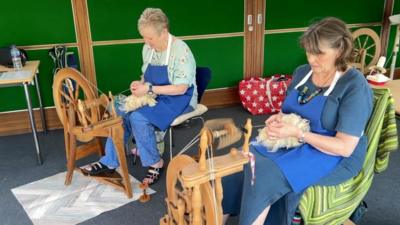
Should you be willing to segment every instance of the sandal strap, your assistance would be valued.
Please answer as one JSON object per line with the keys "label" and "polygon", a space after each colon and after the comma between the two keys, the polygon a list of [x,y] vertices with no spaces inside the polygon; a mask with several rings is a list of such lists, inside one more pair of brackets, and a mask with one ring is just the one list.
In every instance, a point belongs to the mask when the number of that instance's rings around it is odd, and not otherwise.
{"label": "sandal strap", "polygon": [[91,166],[93,169],[97,170],[102,168],[103,167],[101,163],[99,162],[94,162],[96,163],[92,163]]}
{"label": "sandal strap", "polygon": [[146,176],[146,177],[153,178],[153,177],[156,178],[159,176],[160,172],[160,168],[158,168],[150,167]]}
{"label": "sandal strap", "polygon": [[147,172],[147,174],[145,178],[145,180],[148,180],[147,184],[152,184],[153,182],[159,178],[161,169],[162,169],[162,167],[160,168],[150,167]]}
{"label": "sandal strap", "polygon": [[98,171],[102,169],[105,165],[103,165],[103,164],[99,162],[94,162],[96,163],[92,163],[91,166],[91,170],[94,171]]}

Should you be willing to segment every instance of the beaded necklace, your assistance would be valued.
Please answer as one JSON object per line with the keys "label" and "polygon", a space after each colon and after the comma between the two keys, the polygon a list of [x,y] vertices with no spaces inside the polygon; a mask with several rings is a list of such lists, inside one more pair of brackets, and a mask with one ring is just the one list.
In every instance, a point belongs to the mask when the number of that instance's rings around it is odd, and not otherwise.
{"label": "beaded necklace", "polygon": [[[298,103],[301,104],[305,104],[307,103],[313,98],[321,93],[323,89],[322,87],[319,87],[310,94],[308,96],[306,95],[309,89],[305,84],[302,90],[299,94],[298,99]],[[327,81],[324,82],[323,87],[327,85],[327,84],[331,79],[332,78],[328,78]]]}
{"label": "beaded necklace", "polygon": [[305,104],[307,103],[313,98],[322,92],[322,88],[317,88],[316,90],[306,97],[306,95],[308,91],[308,87],[306,86],[304,86],[298,97],[298,100],[299,104]]}

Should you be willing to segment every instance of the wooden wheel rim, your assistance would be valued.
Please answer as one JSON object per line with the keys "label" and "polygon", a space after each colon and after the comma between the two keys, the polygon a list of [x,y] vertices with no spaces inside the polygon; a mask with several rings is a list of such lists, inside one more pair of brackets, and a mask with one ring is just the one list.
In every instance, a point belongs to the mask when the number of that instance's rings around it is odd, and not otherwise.
{"label": "wooden wheel rim", "polygon": [[[190,157],[186,155],[181,155],[174,157],[168,166],[167,173],[167,183],[166,187],[167,191],[167,200],[169,203],[173,202],[177,203],[179,198],[178,193],[177,195],[176,185],[180,182],[179,179],[180,174],[183,168],[187,165],[195,162],[195,160]],[[201,192],[203,206],[202,207],[204,211],[205,216],[202,218],[206,218],[206,223],[204,224],[211,225],[215,225],[215,220],[216,216],[213,209],[217,206],[213,206],[213,192],[211,186],[209,182],[206,183],[202,184],[200,188]],[[174,218],[175,221],[178,221],[178,218]]]}
{"label": "wooden wheel rim", "polygon": [[[65,86],[66,80],[69,79],[75,81],[76,87],[75,85],[76,90],[72,99],[74,101],[79,98],[80,91],[82,91],[86,100],[92,100],[96,98],[94,93],[88,82],[84,79],[82,74],[78,71],[72,68],[64,68],[59,70],[54,77],[53,86],[53,98],[57,114],[62,124],[65,126],[64,121],[68,118],[64,118],[63,110],[62,108],[66,105],[63,102],[63,95],[61,92],[71,97],[69,94],[64,92],[63,89]],[[86,142],[92,140],[92,137],[84,135],[80,135],[76,137],[79,141]],[[91,115],[96,116],[95,113]]]}
{"label": "wooden wheel rim", "polygon": [[[361,57],[360,58],[359,60],[363,60],[362,57],[362,52],[365,52],[370,59],[368,63],[364,61],[365,62],[356,61],[356,65],[357,64],[361,65],[364,64],[364,68],[360,68],[364,73],[368,71],[368,68],[376,64],[379,58],[381,50],[381,44],[380,39],[378,35],[374,30],[367,28],[361,28],[353,32],[354,46],[355,49],[357,53],[357,57]],[[367,40],[371,40],[374,42],[371,44],[367,45]],[[369,54],[371,50],[375,50],[373,55]],[[362,36],[366,36],[364,40],[360,40]]]}

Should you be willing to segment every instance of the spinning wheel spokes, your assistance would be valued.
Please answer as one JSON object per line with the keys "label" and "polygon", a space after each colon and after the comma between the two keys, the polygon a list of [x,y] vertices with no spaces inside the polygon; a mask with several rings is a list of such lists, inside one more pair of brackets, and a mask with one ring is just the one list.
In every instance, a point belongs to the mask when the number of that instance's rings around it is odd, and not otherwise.
{"label": "spinning wheel spokes", "polygon": [[354,66],[360,69],[363,73],[367,72],[369,67],[376,64],[378,60],[380,53],[381,49],[381,45],[379,37],[376,32],[371,29],[367,28],[362,28],[353,32],[354,43],[355,53],[355,61]]}
{"label": "spinning wheel spokes", "polygon": [[[72,107],[72,111],[78,112],[78,106],[79,100],[84,101],[89,101],[94,100],[96,96],[92,89],[87,82],[77,70],[70,68],[64,68],[57,73],[54,78],[53,87],[53,95],[55,107],[59,118],[61,122],[64,126],[67,124],[63,124],[70,119],[76,120],[76,123],[80,124],[84,124],[84,119],[79,113],[75,113],[78,119],[72,118],[68,118],[68,113],[65,111],[70,107]],[[88,114],[88,120],[92,123],[97,122],[99,117],[99,111],[92,108]],[[92,138],[86,137],[82,135],[77,136],[78,140],[85,142],[92,140]]]}
{"label": "spinning wheel spokes", "polygon": [[[164,222],[167,224],[183,224],[191,224],[192,216],[193,216],[191,199],[192,201],[192,189],[184,187],[180,178],[182,169],[189,164],[195,163],[194,159],[186,155],[180,155],[173,158],[171,162],[169,163],[167,171],[167,196],[166,200],[170,213],[168,214],[172,216],[162,218],[161,220],[170,220]],[[206,223],[204,224],[215,225],[215,216],[216,218],[213,202],[213,192],[210,183],[206,182],[206,183],[200,185],[201,193],[202,212],[201,216]],[[183,221],[176,221],[178,220],[185,220]]]}

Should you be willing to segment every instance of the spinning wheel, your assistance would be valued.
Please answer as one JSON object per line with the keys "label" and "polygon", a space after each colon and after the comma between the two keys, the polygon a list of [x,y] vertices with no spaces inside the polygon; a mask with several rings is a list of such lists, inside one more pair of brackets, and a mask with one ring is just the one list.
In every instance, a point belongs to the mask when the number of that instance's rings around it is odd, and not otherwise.
{"label": "spinning wheel", "polygon": [[[168,167],[167,172],[167,198],[165,199],[168,210],[168,214],[160,219],[160,225],[199,225],[203,224],[210,225],[218,225],[222,224],[222,208],[221,204],[223,195],[222,190],[221,178],[240,171],[243,169],[243,165],[247,163],[249,151],[248,146],[252,128],[250,119],[247,122],[245,128],[245,141],[243,147],[243,154],[234,148],[226,155],[215,157],[212,156],[212,152],[208,152],[210,156],[207,160],[205,155],[215,143],[216,140],[228,136],[233,136],[232,140],[237,140],[237,133],[231,132],[240,132],[225,120],[222,120],[222,124],[217,120],[218,126],[211,126],[207,127],[207,122],[201,132],[200,144],[199,148],[200,154],[200,159],[198,163],[190,157],[186,155],[180,155],[173,158]],[[226,142],[219,142],[219,146],[226,146]],[[219,126],[223,130],[217,130]]]}
{"label": "spinning wheel", "polygon": [[376,32],[371,29],[367,28],[362,28],[353,32],[354,45],[355,51],[355,62],[353,65],[360,70],[364,75],[368,71],[370,66],[376,65],[380,55],[381,49],[381,44],[380,39]]}
{"label": "spinning wheel", "polygon": [[[88,155],[94,153],[102,155],[103,148],[99,137],[111,137],[115,147],[120,165],[122,176],[117,172],[107,175],[92,177],[123,190],[130,199],[132,196],[132,191],[127,167],[123,142],[123,134],[122,119],[118,117],[115,111],[113,99],[111,93],[107,96],[103,94],[97,99],[96,96],[88,81],[76,70],[71,68],[65,68],[58,71],[54,78],[53,85],[53,97],[57,113],[64,128],[64,134],[67,164],[67,173],[65,183],[67,186],[71,183],[73,172],[75,168],[75,161]],[[84,143],[77,147],[77,140]]]}

